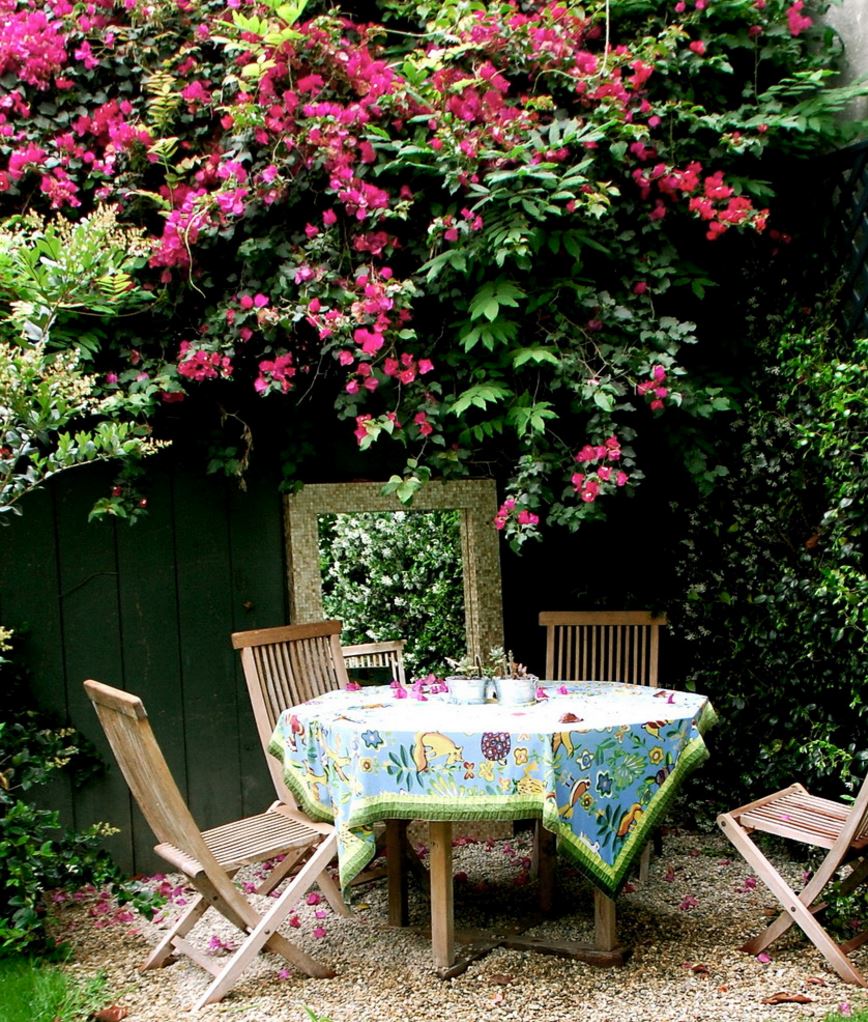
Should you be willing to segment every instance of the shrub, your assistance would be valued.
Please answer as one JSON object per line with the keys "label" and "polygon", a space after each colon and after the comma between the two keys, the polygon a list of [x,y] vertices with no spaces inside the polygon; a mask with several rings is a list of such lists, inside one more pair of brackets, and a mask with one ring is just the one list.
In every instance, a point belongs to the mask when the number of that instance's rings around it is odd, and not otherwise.
{"label": "shrub", "polygon": [[[813,200],[807,160],[859,131],[838,116],[866,86],[835,84],[840,45],[819,20],[823,0],[736,0],[703,4],[640,0],[480,3],[383,0],[362,5],[357,21],[322,2],[259,0],[241,6],[168,0],[101,7],[93,16],[72,5],[55,6],[37,42],[27,5],[1,0],[11,24],[0,62],[8,80],[0,161],[0,213],[52,208],[75,219],[98,202],[116,205],[147,234],[147,255],[134,276],[158,300],[111,331],[88,329],[72,309],[63,336],[100,370],[101,391],[167,432],[218,433],[211,468],[242,475],[259,434],[278,444],[289,475],[305,475],[301,439],[321,441],[323,414],[342,421],[342,436],[362,451],[396,441],[386,458],[395,493],[408,502],[430,475],[496,474],[510,480],[500,525],[516,547],[548,520],[574,529],[643,479],[637,435],[664,436],[682,420],[704,422],[732,405],[722,378],[704,373],[703,353],[716,347],[717,331],[702,305],[717,284],[731,307],[739,284],[729,270],[755,255],[771,260],[791,225],[778,219],[777,187],[796,180]],[[696,447],[675,442],[669,451],[707,488],[722,471]]]}
{"label": "shrub", "polygon": [[0,659],[0,681],[6,694],[0,712],[0,955],[38,952],[53,946],[45,927],[47,893],[56,890],[77,889],[88,884],[112,886],[120,900],[148,913],[164,900],[123,877],[101,845],[110,828],[100,823],[80,832],[62,826],[57,812],[37,805],[38,790],[60,771],[72,771],[77,782],[83,781],[98,765],[94,756],[81,748],[74,730],[50,725],[40,713],[24,706],[23,679],[9,662]]}

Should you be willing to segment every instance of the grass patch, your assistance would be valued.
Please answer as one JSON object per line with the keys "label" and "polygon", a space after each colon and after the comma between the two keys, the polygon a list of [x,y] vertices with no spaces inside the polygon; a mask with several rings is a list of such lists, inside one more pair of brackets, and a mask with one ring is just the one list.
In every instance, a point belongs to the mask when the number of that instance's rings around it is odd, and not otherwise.
{"label": "grass patch", "polygon": [[847,1004],[843,1004],[838,1011],[834,1011],[825,1016],[823,1022],[868,1022],[868,1008],[852,1008]]}
{"label": "grass patch", "polygon": [[0,960],[0,1018],[5,1022],[82,1022],[106,1004],[106,978],[102,973],[85,981],[78,981],[61,970],[57,965],[39,960],[15,957]]}

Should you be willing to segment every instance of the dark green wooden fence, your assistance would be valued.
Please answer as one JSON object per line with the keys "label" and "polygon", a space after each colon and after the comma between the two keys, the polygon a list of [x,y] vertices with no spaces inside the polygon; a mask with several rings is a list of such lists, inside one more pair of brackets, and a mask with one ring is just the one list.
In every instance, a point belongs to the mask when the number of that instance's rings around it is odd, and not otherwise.
{"label": "dark green wooden fence", "polygon": [[[25,514],[0,531],[0,622],[26,634],[25,661],[32,672],[33,692],[40,705],[67,719],[98,747],[108,763],[112,759],[81,683],[89,676],[141,694],[172,770],[199,824],[207,827],[236,815],[260,811],[273,796],[236,657],[229,640],[230,631],[288,621],[280,493],[274,479],[251,480],[247,491],[167,465],[152,478],[149,513],[132,527],[123,522],[87,524],[87,511],[109,480],[96,470],[75,471],[46,492],[27,498]],[[156,867],[152,838],[116,769],[111,768],[99,779],[75,792],[61,782],[52,787],[51,798],[67,823],[79,827],[103,819],[121,830],[108,844],[121,867],[140,872]]]}

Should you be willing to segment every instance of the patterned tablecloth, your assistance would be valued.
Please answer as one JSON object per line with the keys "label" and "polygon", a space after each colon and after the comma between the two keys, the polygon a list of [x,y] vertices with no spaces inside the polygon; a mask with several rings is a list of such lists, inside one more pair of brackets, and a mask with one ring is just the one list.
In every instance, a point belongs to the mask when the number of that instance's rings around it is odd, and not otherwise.
{"label": "patterned tablecloth", "polygon": [[607,682],[542,683],[546,697],[529,706],[461,705],[449,702],[445,694],[398,698],[390,686],[331,692],[285,711],[277,722],[269,751],[282,761],[286,783],[306,812],[318,820],[334,820],[338,828],[340,881],[344,887],[374,856],[373,822],[390,818],[463,821],[538,818],[557,838],[558,852],[574,863],[605,895],[616,896],[647,838],[685,776],[708,756],[702,735],[717,718],[705,695]]}

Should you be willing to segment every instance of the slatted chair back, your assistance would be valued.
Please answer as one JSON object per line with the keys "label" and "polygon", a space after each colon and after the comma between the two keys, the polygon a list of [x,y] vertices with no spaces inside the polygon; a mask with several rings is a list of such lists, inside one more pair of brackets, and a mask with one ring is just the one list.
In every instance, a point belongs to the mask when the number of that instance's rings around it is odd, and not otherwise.
{"label": "slatted chair back", "polygon": [[361,672],[372,669],[378,671],[390,671],[393,678],[403,686],[407,685],[403,657],[403,652],[406,641],[402,639],[343,646],[343,655],[349,675],[357,671]]}
{"label": "slatted chair back", "polygon": [[605,611],[597,612],[576,611],[572,612],[541,612],[538,621],[547,631],[545,678],[551,680],[576,681],[588,680],[615,681],[658,687],[658,675],[660,633],[666,622],[665,616],[655,616],[646,611]]}
{"label": "slatted chair back", "polygon": [[175,782],[151,727],[145,707],[140,698],[132,694],[93,680],[86,680],[83,687],[93,705],[119,767],[135,800],[159,843],[172,846],[182,852],[188,860],[198,863],[227,900],[235,901],[237,893],[205,842]]}
{"label": "slatted chair back", "polygon": [[280,763],[267,752],[276,723],[283,710],[329,691],[345,688],[349,681],[340,642],[341,621],[327,620],[318,622],[233,633],[231,637],[234,648],[240,651],[242,666],[261,743],[278,797],[289,806],[297,805],[283,780]]}

